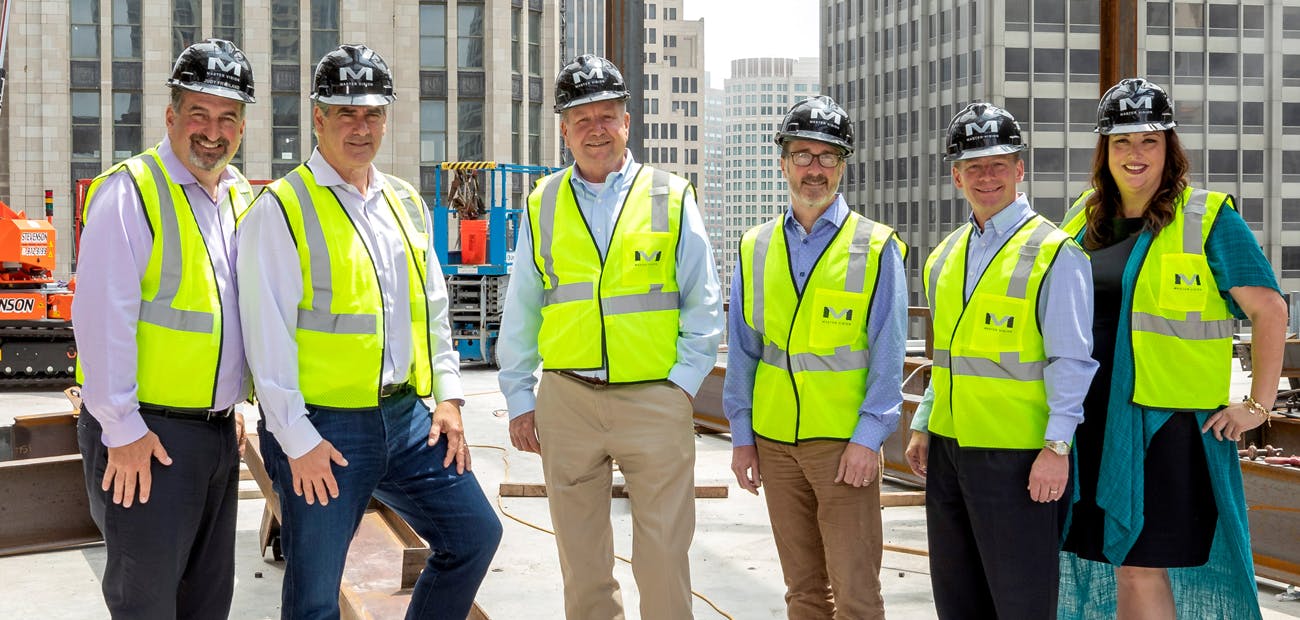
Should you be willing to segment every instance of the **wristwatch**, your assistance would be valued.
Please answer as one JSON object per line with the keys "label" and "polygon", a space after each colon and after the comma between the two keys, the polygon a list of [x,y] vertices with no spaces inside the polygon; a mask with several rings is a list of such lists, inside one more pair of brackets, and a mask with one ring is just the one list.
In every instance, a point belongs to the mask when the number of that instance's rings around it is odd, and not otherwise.
{"label": "wristwatch", "polygon": [[1050,450],[1055,453],[1062,456],[1068,456],[1070,452],[1071,446],[1069,442],[1065,441],[1053,441],[1049,440],[1045,441],[1044,448]]}

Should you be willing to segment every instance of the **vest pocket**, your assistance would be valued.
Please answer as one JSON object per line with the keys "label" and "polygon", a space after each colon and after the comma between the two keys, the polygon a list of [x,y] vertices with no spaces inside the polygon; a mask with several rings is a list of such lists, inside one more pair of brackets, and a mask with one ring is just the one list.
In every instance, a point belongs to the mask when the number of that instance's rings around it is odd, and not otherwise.
{"label": "vest pocket", "polygon": [[628,239],[622,248],[624,263],[627,267],[624,280],[630,285],[641,286],[666,283],[669,271],[667,266],[676,259],[672,251],[674,238],[672,234],[664,232],[650,232],[627,234]]}
{"label": "vest pocket", "polygon": [[1158,304],[1163,309],[1187,312],[1200,311],[1206,308],[1208,293],[1209,271],[1207,262],[1204,256],[1199,254],[1174,253],[1161,255],[1161,273],[1158,289]]}
{"label": "vest pocket", "polygon": [[1029,309],[1027,301],[1023,299],[985,293],[977,293],[974,297],[964,320],[975,323],[965,330],[967,339],[963,344],[967,350],[987,352],[1018,351],[1022,349],[1023,338],[1029,319]]}
{"label": "vest pocket", "polygon": [[848,346],[855,342],[863,331],[867,309],[867,298],[865,294],[832,289],[819,289],[815,290],[812,299],[813,304],[810,309],[813,313],[809,337],[809,346],[818,349],[831,349],[842,346]]}

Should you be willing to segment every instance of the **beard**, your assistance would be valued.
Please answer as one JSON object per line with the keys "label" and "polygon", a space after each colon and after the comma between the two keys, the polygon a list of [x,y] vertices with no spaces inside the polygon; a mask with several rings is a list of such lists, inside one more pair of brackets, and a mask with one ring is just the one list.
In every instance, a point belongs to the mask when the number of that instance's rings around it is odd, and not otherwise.
{"label": "beard", "polygon": [[190,146],[188,159],[190,164],[205,171],[212,171],[225,167],[233,157],[233,151],[228,140],[220,139],[214,142],[220,147],[219,151],[215,152],[198,144],[201,139],[197,136],[191,136],[190,141]]}

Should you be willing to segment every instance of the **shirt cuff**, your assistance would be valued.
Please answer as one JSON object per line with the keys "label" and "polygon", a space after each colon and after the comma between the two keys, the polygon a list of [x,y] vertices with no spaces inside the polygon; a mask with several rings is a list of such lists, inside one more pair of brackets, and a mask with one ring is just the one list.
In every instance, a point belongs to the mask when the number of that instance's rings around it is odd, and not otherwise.
{"label": "shirt cuff", "polygon": [[1081,421],[1075,416],[1060,414],[1051,414],[1049,417],[1045,437],[1045,441],[1061,441],[1072,442],[1074,438],[1076,428]]}
{"label": "shirt cuff", "polygon": [[509,417],[512,420],[524,414],[535,410],[536,402],[536,394],[531,388],[518,391],[506,397]]}
{"label": "shirt cuff", "polygon": [[708,371],[702,372],[690,367],[680,364],[676,364],[670,371],[668,380],[680,387],[694,398],[698,391]]}
{"label": "shirt cuff", "polygon": [[321,443],[322,438],[305,414],[300,416],[286,428],[274,433],[276,439],[286,456],[290,458],[299,458]]}
{"label": "shirt cuff", "polygon": [[913,417],[910,426],[911,430],[919,432],[928,433],[928,423],[930,416],[930,410],[919,406]]}
{"label": "shirt cuff", "polygon": [[730,435],[733,448],[755,445],[755,436],[752,426],[752,414],[749,410],[745,412],[736,414],[734,418],[729,420]]}
{"label": "shirt cuff", "polygon": [[852,435],[850,442],[864,446],[874,451],[879,452],[882,445],[892,432],[893,428],[888,428],[879,417],[872,415],[861,415],[858,423]]}
{"label": "shirt cuff", "polygon": [[145,436],[150,430],[137,410],[110,424],[105,424],[100,420],[102,430],[101,441],[106,447],[115,448],[129,444]]}
{"label": "shirt cuff", "polygon": [[435,374],[434,378],[433,395],[438,402],[457,399],[464,401],[464,393],[462,384],[459,376],[453,373],[446,373],[441,375]]}

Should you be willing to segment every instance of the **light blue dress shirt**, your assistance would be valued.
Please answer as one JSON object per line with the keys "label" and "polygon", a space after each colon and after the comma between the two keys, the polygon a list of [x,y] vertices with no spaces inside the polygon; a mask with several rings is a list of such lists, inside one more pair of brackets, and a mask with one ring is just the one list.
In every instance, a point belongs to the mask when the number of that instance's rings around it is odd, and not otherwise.
{"label": "light blue dress shirt", "polygon": [[[715,363],[723,325],[719,284],[710,242],[693,191],[687,191],[684,199],[681,234],[676,253],[676,281],[679,289],[680,329],[677,341],[677,359],[667,379],[693,396]],[[511,419],[535,409],[536,372],[542,362],[537,348],[544,288],[534,264],[530,224],[520,224],[516,247],[514,270],[509,282],[498,347],[500,370],[498,379]],[[604,260],[618,216],[641,166],[628,151],[619,170],[608,175],[603,183],[591,183],[574,171],[571,182],[581,213]],[[603,370],[580,373],[604,380],[608,374]]]}
{"label": "light blue dress shirt", "polygon": [[[850,441],[878,451],[885,440],[896,428],[900,415],[902,399],[901,386],[906,343],[907,307],[906,279],[900,250],[896,241],[887,244],[880,258],[879,277],[869,313],[868,326],[868,372],[866,389],[859,413],[860,418]],[[755,372],[763,350],[763,337],[746,323],[743,311],[743,274],[738,262],[733,269],[728,318],[730,341],[723,398],[724,412],[730,424],[733,447],[753,445],[752,412]],[[792,209],[787,209],[783,219],[783,227],[795,283],[801,294],[811,272],[825,249],[838,232],[848,216],[849,210],[841,195],[837,195],[835,200],[816,220],[810,233],[794,218]]]}
{"label": "light blue dress shirt", "polygon": [[[1050,415],[1044,440],[1071,441],[1078,424],[1083,421],[1083,402],[1098,364],[1091,356],[1092,343],[1093,291],[1091,266],[1086,255],[1076,244],[1066,244],[1044,278],[1038,302],[1037,312],[1048,363],[1043,373]],[[968,301],[978,281],[997,252],[1022,225],[1036,214],[1024,194],[1019,193],[1016,200],[989,219],[981,232],[972,215],[969,221],[974,228],[967,249],[964,298]],[[911,429],[926,432],[934,398],[933,387],[929,386],[911,424]]]}

